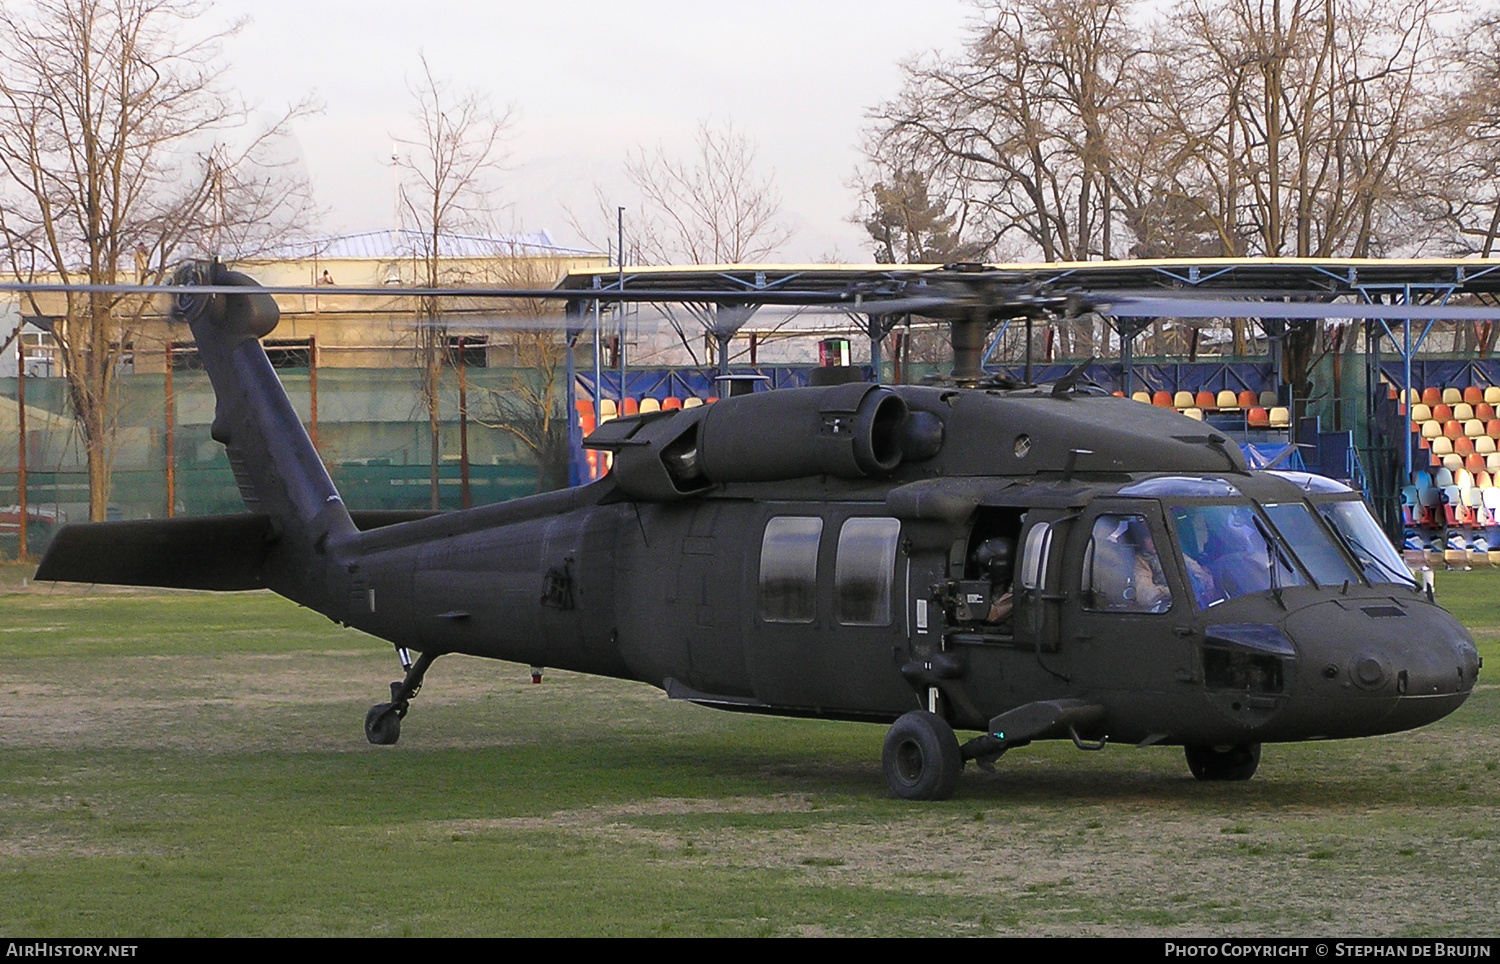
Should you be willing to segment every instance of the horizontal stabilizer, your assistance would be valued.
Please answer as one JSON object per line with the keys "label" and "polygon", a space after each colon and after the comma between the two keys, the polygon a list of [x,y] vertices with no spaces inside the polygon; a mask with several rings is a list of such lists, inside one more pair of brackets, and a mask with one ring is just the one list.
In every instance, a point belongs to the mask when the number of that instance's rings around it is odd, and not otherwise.
{"label": "horizontal stabilizer", "polygon": [[276,532],[271,518],[263,513],[227,516],[74,524],[65,526],[55,536],[37,572],[36,580],[227,591],[263,589],[262,564]]}

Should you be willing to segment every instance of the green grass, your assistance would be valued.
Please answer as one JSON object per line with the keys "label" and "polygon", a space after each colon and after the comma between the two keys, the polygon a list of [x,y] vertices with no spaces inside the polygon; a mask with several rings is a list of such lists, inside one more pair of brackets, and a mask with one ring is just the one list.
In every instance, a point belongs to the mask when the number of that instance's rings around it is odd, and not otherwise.
{"label": "green grass", "polygon": [[1048,743],[1007,754],[993,777],[967,771],[954,801],[917,805],[887,799],[878,767],[882,727],[735,716],[672,703],[647,687],[556,672],[531,687],[525,667],[452,657],[437,662],[395,748],[368,747],[359,724],[397,670],[389,647],[271,596],[22,589],[28,570],[0,566],[0,931],[30,935],[619,935],[1322,934],[1459,935],[1491,932],[1500,896],[1500,689],[1488,681],[1500,665],[1500,573],[1440,574],[1437,595],[1472,628],[1488,666],[1478,693],[1454,716],[1422,731],[1369,740],[1266,747],[1260,773],[1247,784],[1202,785],[1190,779],[1179,750],[1118,747],[1096,754]]}

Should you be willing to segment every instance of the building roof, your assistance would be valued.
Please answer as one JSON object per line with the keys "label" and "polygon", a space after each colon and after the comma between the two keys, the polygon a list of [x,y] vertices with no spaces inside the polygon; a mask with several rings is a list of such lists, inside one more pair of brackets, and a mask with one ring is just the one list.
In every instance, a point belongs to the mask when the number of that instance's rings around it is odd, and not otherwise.
{"label": "building roof", "polygon": [[[286,243],[259,254],[254,261],[329,260],[367,259],[392,260],[423,256],[431,243],[431,236],[413,229],[398,228],[376,230]],[[563,246],[556,243],[545,229],[537,232],[501,234],[490,236],[444,233],[438,236],[438,255],[443,258],[472,259],[503,257],[578,257],[603,256],[603,252]]]}

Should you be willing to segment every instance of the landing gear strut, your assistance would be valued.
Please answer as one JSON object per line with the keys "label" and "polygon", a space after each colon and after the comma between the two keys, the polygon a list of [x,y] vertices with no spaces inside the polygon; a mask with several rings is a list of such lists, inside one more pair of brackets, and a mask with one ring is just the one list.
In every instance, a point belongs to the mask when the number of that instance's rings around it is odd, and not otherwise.
{"label": "landing gear strut", "polygon": [[408,649],[398,647],[397,652],[406,675],[403,680],[390,683],[391,702],[373,705],[366,715],[364,727],[367,740],[373,745],[394,745],[399,739],[402,720],[408,711],[410,702],[420,690],[425,673],[439,653],[423,652],[414,663]]}

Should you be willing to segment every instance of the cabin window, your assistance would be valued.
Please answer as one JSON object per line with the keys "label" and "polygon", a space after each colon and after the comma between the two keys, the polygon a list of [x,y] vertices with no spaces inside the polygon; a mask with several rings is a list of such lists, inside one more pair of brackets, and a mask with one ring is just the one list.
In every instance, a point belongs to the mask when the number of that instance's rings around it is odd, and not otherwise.
{"label": "cabin window", "polygon": [[762,618],[767,622],[812,623],[816,616],[816,587],[818,554],[823,522],[819,517],[786,516],[773,518],[767,524],[763,537],[760,567],[760,610]]}
{"label": "cabin window", "polygon": [[1046,577],[1053,531],[1049,523],[1039,523],[1031,528],[1027,534],[1022,558],[1021,579],[1023,588],[1030,592],[1039,589]]}
{"label": "cabin window", "polygon": [[1171,608],[1172,597],[1151,529],[1145,517],[1140,515],[1113,514],[1096,517],[1085,556],[1082,583],[1085,607],[1099,611],[1137,613],[1165,613]]}
{"label": "cabin window", "polygon": [[850,518],[843,524],[839,536],[835,574],[838,620],[845,625],[885,626],[891,623],[891,593],[900,522],[892,518]]}

